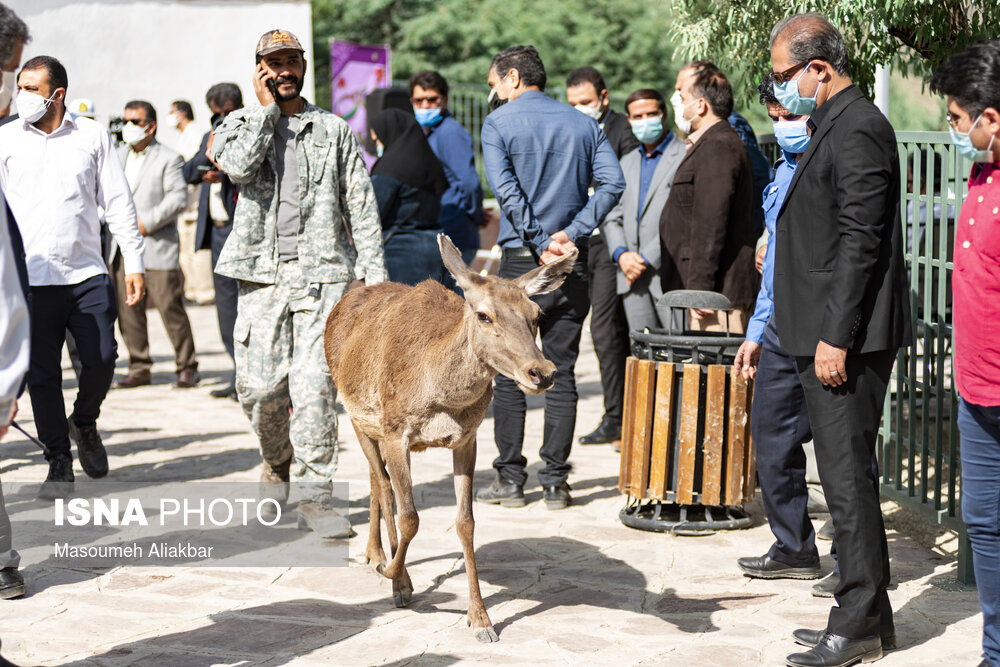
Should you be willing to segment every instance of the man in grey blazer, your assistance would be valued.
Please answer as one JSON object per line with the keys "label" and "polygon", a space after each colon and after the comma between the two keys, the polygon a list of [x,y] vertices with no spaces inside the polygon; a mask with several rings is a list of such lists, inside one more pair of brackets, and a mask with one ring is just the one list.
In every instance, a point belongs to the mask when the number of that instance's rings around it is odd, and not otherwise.
{"label": "man in grey blazer", "polygon": [[618,267],[617,290],[622,296],[629,329],[665,328],[667,314],[657,311],[656,304],[662,293],[658,276],[661,257],[659,230],[660,215],[668,197],[676,170],[685,155],[685,144],[670,133],[665,101],[661,93],[653,89],[639,89],[626,99],[625,109],[633,132],[640,141],[640,147],[624,155],[620,162],[626,183],[626,189],[619,202],[607,217],[604,226],[608,250]]}
{"label": "man in grey blazer", "polygon": [[[140,233],[144,236],[147,291],[154,300],[175,351],[177,378],[173,386],[180,388],[194,387],[199,381],[192,330],[183,304],[183,280],[179,265],[179,244],[177,218],[187,205],[187,187],[182,173],[183,159],[179,154],[156,141],[156,111],[147,101],[133,101],[126,104],[123,116],[125,123],[122,133],[126,145],[118,150],[134,200]],[[145,296],[133,307],[124,306],[124,269],[120,254],[115,247],[112,251],[112,269],[118,290],[119,312],[119,325],[129,353],[129,369],[127,374],[115,383],[115,388],[129,388],[150,384],[152,361],[149,351]]]}

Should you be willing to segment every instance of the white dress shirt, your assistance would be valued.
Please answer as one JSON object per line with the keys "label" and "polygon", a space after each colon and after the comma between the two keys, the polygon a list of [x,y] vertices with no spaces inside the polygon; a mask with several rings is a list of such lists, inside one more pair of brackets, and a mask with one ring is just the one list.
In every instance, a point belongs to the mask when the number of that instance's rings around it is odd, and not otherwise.
{"label": "white dress shirt", "polygon": [[28,313],[16,267],[8,230],[6,211],[2,197],[0,197],[0,425],[6,425],[10,422],[15,402],[23,379],[28,369],[30,333]]}
{"label": "white dress shirt", "polygon": [[129,186],[107,130],[91,119],[66,115],[60,128],[47,135],[25,121],[17,120],[0,128],[0,182],[23,237],[30,284],[34,286],[73,285],[109,271],[101,255],[99,207],[103,208],[109,229],[122,252],[126,274],[144,272],[142,256],[144,244],[137,226],[136,213]]}

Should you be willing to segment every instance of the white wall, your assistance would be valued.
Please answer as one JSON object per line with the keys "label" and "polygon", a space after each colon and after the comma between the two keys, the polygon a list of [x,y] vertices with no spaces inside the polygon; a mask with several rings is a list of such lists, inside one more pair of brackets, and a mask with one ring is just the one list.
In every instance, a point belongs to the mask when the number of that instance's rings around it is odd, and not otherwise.
{"label": "white wall", "polygon": [[[85,96],[95,101],[97,120],[105,124],[111,115],[121,115],[125,103],[133,98],[152,102],[159,116],[158,138],[169,145],[178,136],[167,120],[170,102],[183,98],[192,103],[197,123],[207,129],[210,113],[204,101],[207,89],[215,83],[229,81],[239,84],[247,105],[257,104],[251,83],[256,42],[265,31],[279,27],[293,32],[302,42],[310,68],[313,63],[310,0],[2,0],[27,23],[33,39],[25,48],[22,62],[38,54],[57,57],[67,69],[69,84],[66,101]],[[307,71],[303,95],[313,102],[314,88],[311,71]]]}

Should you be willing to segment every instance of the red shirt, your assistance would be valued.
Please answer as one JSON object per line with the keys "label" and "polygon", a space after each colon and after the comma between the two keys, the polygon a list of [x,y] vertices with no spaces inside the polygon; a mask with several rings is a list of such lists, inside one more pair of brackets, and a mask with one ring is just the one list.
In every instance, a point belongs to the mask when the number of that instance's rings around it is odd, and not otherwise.
{"label": "red shirt", "polygon": [[953,293],[954,360],[957,386],[960,394],[967,402],[981,406],[1000,406],[1000,163],[974,164],[969,182],[968,196],[958,217],[952,281]]}

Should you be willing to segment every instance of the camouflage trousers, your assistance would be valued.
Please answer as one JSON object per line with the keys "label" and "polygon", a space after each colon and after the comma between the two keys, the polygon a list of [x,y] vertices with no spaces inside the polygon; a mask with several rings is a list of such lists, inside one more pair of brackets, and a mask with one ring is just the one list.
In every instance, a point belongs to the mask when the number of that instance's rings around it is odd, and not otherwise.
{"label": "camouflage trousers", "polygon": [[276,281],[273,285],[238,281],[237,317],[234,329],[236,377],[236,388],[240,403],[259,439],[263,461],[276,466],[294,456],[291,468],[292,481],[298,482],[303,498],[316,499],[329,494],[330,484],[337,465],[337,418],[335,408],[336,391],[325,357],[323,339],[326,317],[345,292],[347,283],[306,284],[297,261],[279,263]]}

